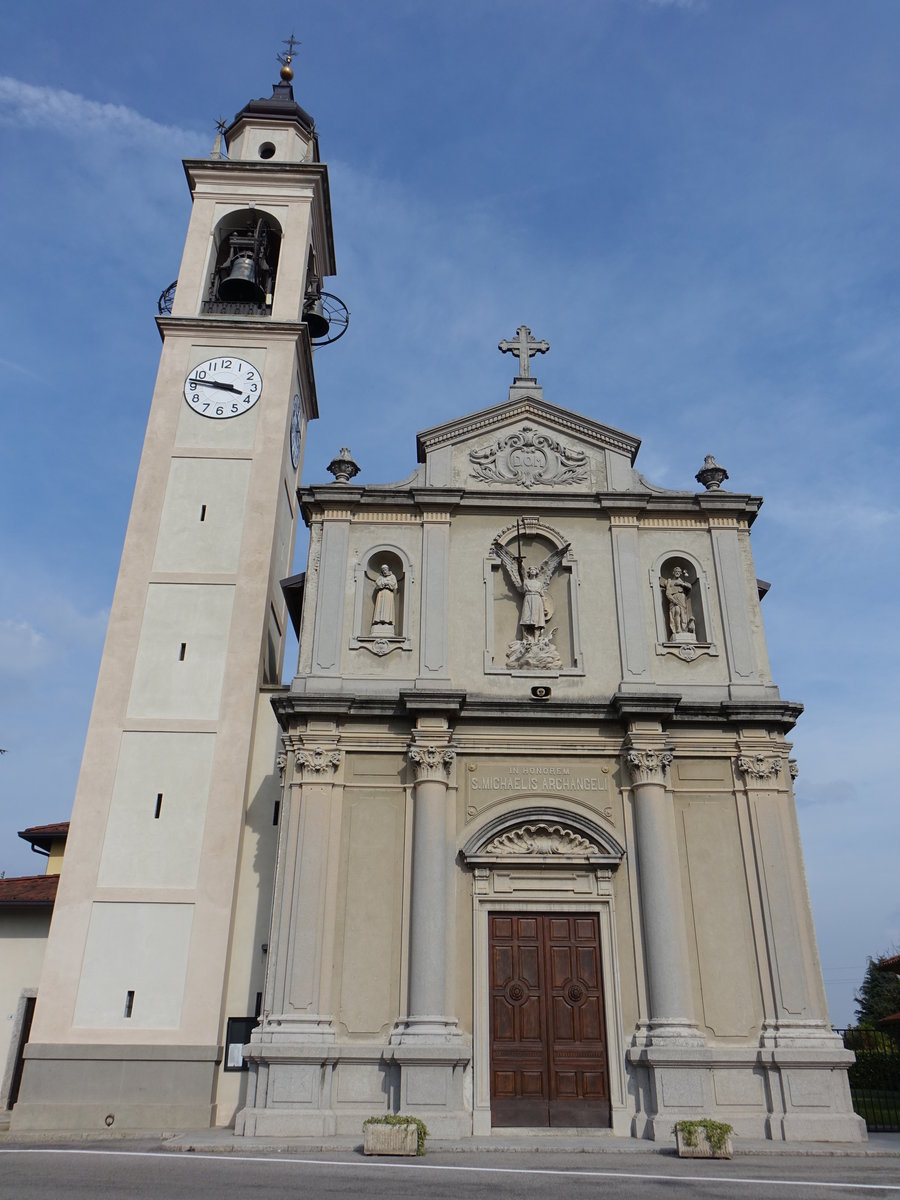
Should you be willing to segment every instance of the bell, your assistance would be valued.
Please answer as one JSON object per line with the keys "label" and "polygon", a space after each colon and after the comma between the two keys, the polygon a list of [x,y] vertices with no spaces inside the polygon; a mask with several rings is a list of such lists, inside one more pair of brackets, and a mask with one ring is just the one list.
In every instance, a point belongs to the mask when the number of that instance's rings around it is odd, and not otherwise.
{"label": "bell", "polygon": [[220,280],[217,291],[218,299],[223,302],[262,305],[266,300],[265,292],[258,282],[256,263],[253,254],[241,254],[236,257],[227,276]]}
{"label": "bell", "polygon": [[331,325],[325,314],[321,294],[309,298],[304,306],[303,313],[303,319],[307,323],[310,339],[314,341],[327,336]]}

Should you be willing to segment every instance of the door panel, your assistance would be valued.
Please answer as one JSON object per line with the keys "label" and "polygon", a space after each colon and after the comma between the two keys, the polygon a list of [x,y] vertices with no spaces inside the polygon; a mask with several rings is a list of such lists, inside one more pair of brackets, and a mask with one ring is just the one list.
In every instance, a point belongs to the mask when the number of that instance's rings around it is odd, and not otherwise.
{"label": "door panel", "polygon": [[492,1121],[495,1126],[609,1126],[610,1113],[597,917],[553,914],[489,915]]}

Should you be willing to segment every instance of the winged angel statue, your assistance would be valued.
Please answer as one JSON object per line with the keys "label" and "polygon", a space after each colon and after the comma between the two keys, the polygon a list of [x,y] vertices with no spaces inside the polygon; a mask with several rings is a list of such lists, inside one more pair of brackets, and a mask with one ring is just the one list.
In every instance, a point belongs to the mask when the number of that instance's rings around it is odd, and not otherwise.
{"label": "winged angel statue", "polygon": [[518,622],[523,636],[507,645],[506,664],[509,669],[559,669],[562,665],[560,656],[552,640],[557,628],[545,632],[553,612],[552,602],[547,592],[550,583],[570,547],[568,543],[549,554],[539,565],[524,568],[521,556],[514,555],[496,538],[492,545],[492,551],[503,565],[512,585],[523,598]]}

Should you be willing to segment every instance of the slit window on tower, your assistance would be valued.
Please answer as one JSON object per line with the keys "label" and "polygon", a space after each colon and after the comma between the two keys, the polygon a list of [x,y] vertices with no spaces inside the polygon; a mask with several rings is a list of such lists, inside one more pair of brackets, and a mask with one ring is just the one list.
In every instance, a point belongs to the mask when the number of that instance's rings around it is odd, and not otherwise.
{"label": "slit window on tower", "polygon": [[186,643],[182,642],[180,645],[179,657],[179,661],[184,661],[186,654]]}
{"label": "slit window on tower", "polygon": [[154,816],[155,820],[160,818],[163,798],[163,793],[157,793],[156,799]]}
{"label": "slit window on tower", "polygon": [[279,821],[280,809],[280,800],[275,800],[273,807],[273,813],[272,822],[273,826],[277,826]]}
{"label": "slit window on tower", "polygon": [[200,511],[200,521],[204,523],[206,515],[207,509],[206,504],[202,504]]}
{"label": "slit window on tower", "polygon": [[135,993],[133,989],[126,992],[126,997],[124,1011],[124,1017],[130,1019],[133,1014],[133,1009]]}

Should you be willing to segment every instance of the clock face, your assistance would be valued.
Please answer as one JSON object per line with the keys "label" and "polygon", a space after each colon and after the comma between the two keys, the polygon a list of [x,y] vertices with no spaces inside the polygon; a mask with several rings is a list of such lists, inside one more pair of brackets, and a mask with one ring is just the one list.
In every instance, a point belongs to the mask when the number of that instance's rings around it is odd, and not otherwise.
{"label": "clock face", "polygon": [[184,385],[184,397],[189,406],[201,415],[214,419],[227,419],[237,416],[253,407],[261,397],[262,379],[258,370],[251,364],[239,358],[223,356],[203,361],[190,371]]}
{"label": "clock face", "polygon": [[291,459],[294,470],[299,466],[302,433],[301,402],[299,394],[294,395],[290,432]]}

